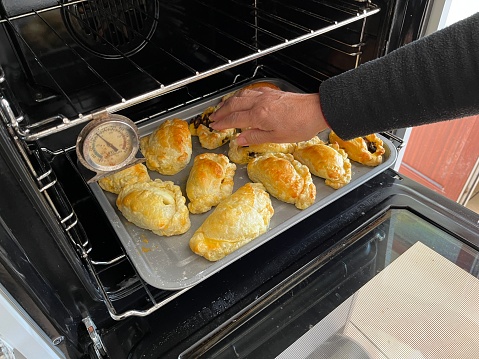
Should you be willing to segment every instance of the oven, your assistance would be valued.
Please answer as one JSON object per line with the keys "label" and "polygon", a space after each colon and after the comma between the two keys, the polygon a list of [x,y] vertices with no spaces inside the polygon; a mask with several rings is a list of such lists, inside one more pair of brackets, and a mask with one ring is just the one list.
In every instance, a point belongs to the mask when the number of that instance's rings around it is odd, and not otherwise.
{"label": "oven", "polygon": [[[270,80],[291,91],[315,92],[324,80],[379,57],[423,35],[432,1],[380,0],[310,0],[297,3],[284,0],[244,1],[121,0],[0,1],[0,173],[2,193],[0,204],[0,281],[5,291],[27,315],[55,354],[67,358],[300,358],[295,342],[314,332],[316,346],[302,357],[334,357],[328,349],[359,346],[345,335],[350,314],[357,292],[408,250],[422,243],[475,278],[479,275],[478,215],[396,173],[392,168],[402,141],[395,133],[380,134],[388,145],[388,162],[374,171],[358,172],[357,179],[339,192],[326,192],[325,199],[305,214],[286,214],[269,237],[212,269],[208,266],[179,281],[183,270],[164,264],[152,276],[124,239],[131,239],[109,199],[91,179],[92,173],[84,170],[76,151],[78,135],[87,124],[111,114],[126,116],[145,136],[161,121],[179,115],[189,119],[210,104],[216,104],[222,96],[255,81]],[[176,271],[176,281],[157,281],[159,276]],[[136,245],[144,255],[152,250],[139,240]],[[8,342],[8,333],[0,332],[0,338]]]}

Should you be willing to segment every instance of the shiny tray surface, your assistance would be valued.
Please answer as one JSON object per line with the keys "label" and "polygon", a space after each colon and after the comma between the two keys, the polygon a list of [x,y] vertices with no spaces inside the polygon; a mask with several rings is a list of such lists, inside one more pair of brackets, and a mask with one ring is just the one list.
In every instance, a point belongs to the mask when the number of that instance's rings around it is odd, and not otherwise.
{"label": "shiny tray surface", "polygon": [[[335,190],[325,185],[323,179],[313,175],[313,181],[317,188],[316,203],[304,210],[299,210],[292,204],[282,202],[271,196],[275,213],[271,219],[269,231],[217,262],[211,262],[192,252],[189,247],[189,239],[214,208],[203,214],[190,214],[191,227],[185,234],[169,237],[162,237],[128,222],[117,208],[115,203],[117,195],[102,190],[96,182],[89,185],[110,221],[133,264],[144,281],[153,286],[165,290],[179,290],[199,283],[269,240],[273,240],[277,235],[341,197],[394,164],[397,156],[397,150],[391,142],[384,137],[379,136],[383,141],[386,152],[383,156],[384,160],[382,164],[376,167],[367,167],[352,161],[352,178],[350,183],[342,188]],[[225,93],[198,104],[158,118],[138,129],[141,137],[148,135],[167,119],[178,118],[188,121],[197,115],[202,113],[205,108],[216,105]],[[177,174],[172,176],[162,175],[153,171],[149,171],[151,178],[172,181],[181,188],[183,194],[186,198],[186,182],[195,156],[204,152],[213,152],[227,155],[229,147],[228,143],[215,150],[208,150],[201,147],[197,137],[192,136],[193,152],[191,160],[187,167]],[[246,165],[238,165],[234,179],[234,191],[249,181]],[[289,84],[277,79],[261,79],[274,83],[284,90],[300,92]],[[327,143],[329,130],[317,135]]]}

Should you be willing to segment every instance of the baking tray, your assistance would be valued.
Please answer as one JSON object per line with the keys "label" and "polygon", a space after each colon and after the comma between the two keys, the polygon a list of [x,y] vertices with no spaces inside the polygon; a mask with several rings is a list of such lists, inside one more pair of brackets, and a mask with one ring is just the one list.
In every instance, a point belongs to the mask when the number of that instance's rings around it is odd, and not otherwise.
{"label": "baking tray", "polygon": [[[268,241],[273,240],[277,235],[341,197],[394,164],[397,156],[397,149],[386,137],[378,136],[383,140],[385,151],[383,163],[376,167],[367,167],[352,161],[352,178],[350,183],[342,188],[335,190],[324,184],[324,179],[312,175],[317,191],[316,202],[305,210],[299,210],[292,204],[282,202],[271,196],[274,212],[268,231],[219,261],[211,262],[193,253],[189,247],[189,239],[213,209],[203,214],[190,214],[191,228],[182,235],[167,237],[158,236],[127,221],[115,205],[117,195],[102,190],[96,182],[90,184],[92,191],[112,224],[131,261],[144,281],[153,286],[165,290],[180,290],[197,284]],[[178,118],[188,120],[203,112],[205,108],[218,104],[225,92],[199,103],[155,119],[139,128],[140,137],[150,135],[165,119]],[[202,149],[197,137],[193,136],[193,155],[188,166],[176,175],[166,176],[149,170],[151,178],[172,181],[179,186],[186,198],[186,182],[195,156],[204,152],[211,152],[227,154],[229,147],[228,143],[215,150]],[[234,181],[234,191],[249,181],[245,165],[237,165]],[[270,81],[286,91],[302,92],[283,80],[267,78],[257,81]],[[327,142],[329,131],[324,131],[317,136]]]}

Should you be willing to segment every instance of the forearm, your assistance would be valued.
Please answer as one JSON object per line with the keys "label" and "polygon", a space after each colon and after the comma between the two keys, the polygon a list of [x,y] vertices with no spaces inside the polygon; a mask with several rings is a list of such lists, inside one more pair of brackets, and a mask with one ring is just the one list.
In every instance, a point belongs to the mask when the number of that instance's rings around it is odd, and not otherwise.
{"label": "forearm", "polygon": [[379,59],[366,63],[355,69],[329,79],[320,85],[320,95],[322,111],[330,127],[343,138],[351,138],[372,133],[468,116],[479,113],[479,26],[479,13],[463,21],[403,47]]}

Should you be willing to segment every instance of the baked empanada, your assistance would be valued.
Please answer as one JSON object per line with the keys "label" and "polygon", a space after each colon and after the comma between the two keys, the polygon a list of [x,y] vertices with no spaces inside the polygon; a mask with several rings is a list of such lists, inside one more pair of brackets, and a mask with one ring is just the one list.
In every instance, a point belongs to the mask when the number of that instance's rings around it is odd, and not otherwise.
{"label": "baked empanada", "polygon": [[241,187],[231,195],[219,203],[218,205],[195,232],[189,242],[190,247],[193,252],[211,261],[216,261],[231,253],[266,232],[270,224],[270,220],[274,213],[270,198],[263,185],[259,183],[247,183]]}
{"label": "baked empanada", "polygon": [[235,129],[227,129],[219,131],[211,129],[210,124],[209,115],[215,111],[216,107],[208,107],[203,113],[190,120],[189,128],[192,135],[197,136],[202,147],[208,149],[215,149],[230,141],[235,132]]}
{"label": "baked empanada", "polygon": [[147,169],[145,165],[141,163],[139,163],[123,170],[115,173],[111,175],[100,179],[98,183],[103,190],[111,192],[117,194],[125,187],[132,184],[137,183],[147,182],[151,180]]}
{"label": "baked empanada", "polygon": [[140,148],[142,153],[146,159],[146,164],[149,169],[164,175],[173,175],[181,171],[190,162],[192,151],[192,144],[191,135],[186,121],[177,118],[167,120],[160,125],[153,133],[140,139]]}
{"label": "baked empanada", "polygon": [[351,164],[344,150],[339,148],[338,144],[327,145],[316,136],[308,141],[298,143],[297,147],[293,154],[294,158],[308,167],[311,173],[317,176],[325,179],[325,184],[335,189],[340,188],[349,183],[351,179]]}
{"label": "baked empanada", "polygon": [[153,181],[130,185],[122,189],[117,198],[116,205],[126,219],[139,227],[150,230],[154,233],[161,236],[171,236],[185,233],[191,225],[185,197],[182,195],[180,187],[169,181],[164,181],[157,179]]}
{"label": "baked empanada", "polygon": [[293,155],[280,153],[268,153],[250,161],[247,166],[247,172],[250,179],[254,182],[262,183],[265,187],[269,194],[282,201],[293,204],[300,209],[304,209],[315,203],[316,193],[316,187],[313,182],[309,169],[298,161],[294,159]]}
{"label": "baked empanada", "polygon": [[222,154],[208,153],[204,153],[195,157],[186,185],[186,192],[187,196],[190,201],[188,205],[190,212],[196,214],[205,212],[209,210],[231,194],[233,190],[234,180],[234,176],[236,168],[235,164],[230,162],[227,156]]}
{"label": "baked empanada", "polygon": [[228,156],[232,162],[239,164],[245,164],[254,158],[258,157],[267,153],[292,153],[296,146],[294,143],[266,143],[254,145],[246,146],[237,146],[236,139],[237,135],[235,135],[230,142]]}
{"label": "baked empanada", "polygon": [[358,137],[350,140],[344,141],[332,131],[330,131],[329,138],[330,143],[338,143],[339,147],[344,149],[350,159],[352,160],[368,166],[377,166],[382,163],[383,159],[382,155],[386,152],[383,146],[383,142],[376,134],[372,134],[362,137]]}

